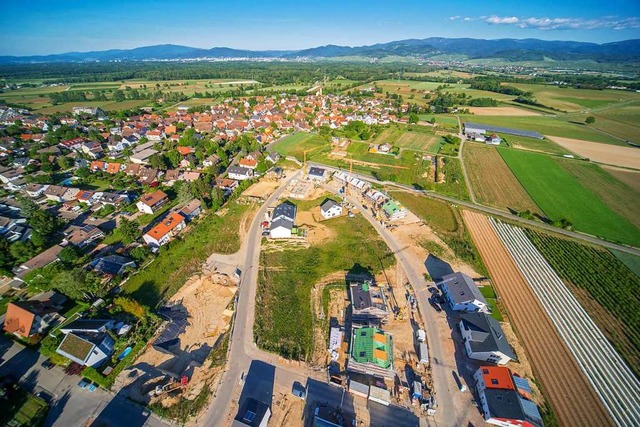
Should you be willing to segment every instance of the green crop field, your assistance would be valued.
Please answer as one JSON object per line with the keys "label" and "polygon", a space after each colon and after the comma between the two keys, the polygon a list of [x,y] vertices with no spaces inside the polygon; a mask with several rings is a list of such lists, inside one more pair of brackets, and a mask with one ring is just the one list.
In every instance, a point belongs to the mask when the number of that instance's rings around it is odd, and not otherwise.
{"label": "green crop field", "polygon": [[431,133],[423,132],[413,132],[409,131],[404,133],[395,143],[398,147],[416,150],[417,151],[426,151],[436,154],[442,142],[442,138]]}
{"label": "green crop field", "polygon": [[460,115],[461,120],[471,122],[527,130],[532,131],[536,131],[544,135],[548,135],[578,139],[596,142],[600,142],[618,145],[623,145],[624,142],[599,132],[582,123],[575,123],[563,120],[557,117],[545,116],[502,117],[500,116],[484,116],[480,118],[472,115]]}
{"label": "green crop field", "polygon": [[[328,142],[317,135],[311,133],[299,132],[283,138],[272,146],[273,150],[284,156],[292,156],[302,161],[304,156],[304,151],[311,149],[318,148],[318,152],[321,146],[326,146],[328,150],[330,146]],[[308,153],[309,156],[312,153]]]}
{"label": "green crop field", "polygon": [[394,145],[404,132],[404,129],[397,125],[392,125],[384,129],[380,133],[376,134],[374,140],[373,138],[372,143],[378,145],[384,143],[391,144],[389,145]]}
{"label": "green crop field", "polygon": [[640,230],[632,225],[629,221],[613,211],[603,200],[581,183],[579,179],[567,171],[553,158],[545,155],[518,150],[497,148],[509,167],[537,205],[543,210],[547,217],[555,221],[565,217],[571,222],[576,230],[617,242],[635,245],[640,245]]}
{"label": "green crop field", "polygon": [[541,140],[536,138],[532,138],[512,135],[504,134],[498,134],[503,140],[502,144],[507,146],[556,155],[560,155],[571,154],[568,150],[548,138]]}
{"label": "green crop field", "polygon": [[640,300],[636,292],[640,286],[640,278],[630,270],[612,254],[604,249],[583,245],[571,240],[554,237],[548,234],[527,229],[526,232],[533,243],[563,280],[568,283],[575,296],[636,373],[640,375]]}
{"label": "green crop field", "polygon": [[564,111],[571,112],[580,111],[586,108],[595,108],[629,100],[640,99],[640,95],[633,92],[614,90],[599,90],[579,89],[549,85],[511,83],[507,83],[524,91],[532,92],[534,97],[541,104]]}
{"label": "green crop field", "polygon": [[[315,321],[310,302],[313,285],[328,275],[337,272],[344,273],[358,265],[375,273],[380,272],[382,267],[389,268],[395,264],[395,258],[386,245],[366,219],[357,214],[355,218],[339,217],[322,223],[336,236],[321,243],[314,243],[307,248],[282,241],[267,243],[261,254],[259,281],[256,300],[258,307],[254,329],[254,335],[258,346],[291,359],[308,360],[313,353],[313,326]],[[319,205],[325,197],[321,197],[299,208]]]}
{"label": "green crop field", "polygon": [[573,160],[558,158],[556,162],[578,179],[580,183],[600,197],[611,209],[628,220],[637,227],[640,228],[640,191],[631,187],[620,181],[603,169],[597,165]]}

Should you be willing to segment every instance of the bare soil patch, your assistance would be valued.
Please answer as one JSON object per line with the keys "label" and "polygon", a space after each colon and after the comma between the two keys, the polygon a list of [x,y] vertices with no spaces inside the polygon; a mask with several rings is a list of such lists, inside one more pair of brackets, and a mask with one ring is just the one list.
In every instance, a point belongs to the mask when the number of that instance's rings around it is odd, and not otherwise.
{"label": "bare soil patch", "polygon": [[540,381],[544,392],[560,425],[603,426],[614,426],[612,421],[591,385],[577,364],[568,347],[561,338],[548,315],[520,272],[490,224],[486,216],[463,210],[463,216],[475,243],[491,275],[496,291],[504,304],[514,327],[520,337],[536,376]]}
{"label": "bare soil patch", "polygon": [[308,229],[307,240],[309,244],[321,244],[333,238],[336,234],[334,229],[328,227],[321,222],[322,217],[320,213],[320,208],[319,206],[307,211],[299,211],[296,218],[296,224],[300,227]]}
{"label": "bare soil patch", "polygon": [[192,276],[172,299],[171,303],[181,303],[188,313],[188,324],[185,330],[180,336],[180,353],[176,355],[160,352],[150,345],[146,349],[131,367],[123,372],[117,379],[120,386],[131,385],[128,389],[132,399],[144,404],[159,402],[166,408],[177,402],[178,397],[176,393],[153,397],[148,394],[157,386],[169,382],[165,375],[168,371],[176,376],[187,375],[190,383],[183,392],[183,396],[188,399],[195,399],[204,387],[208,386],[221,368],[210,369],[207,361],[202,366],[195,360],[204,360],[223,334],[228,330],[233,312],[227,309],[237,289],[237,282],[226,274],[211,273]]}
{"label": "bare soil patch", "polygon": [[547,137],[570,151],[596,162],[610,165],[619,166],[640,170],[640,148],[621,146],[560,137],[554,136]]}
{"label": "bare soil patch", "polygon": [[519,211],[529,210],[533,213],[543,214],[542,212],[510,169],[495,148],[472,143],[467,143],[464,150],[464,160],[475,195],[482,203],[502,208],[509,208]]}
{"label": "bare soil patch", "polygon": [[279,187],[281,180],[276,180],[262,179],[248,188],[242,193],[242,196],[249,197],[264,197],[265,199]]}
{"label": "bare soil patch", "polygon": [[487,116],[506,116],[510,117],[523,116],[538,116],[543,115],[538,112],[520,108],[517,107],[505,106],[502,107],[468,107],[469,111],[474,114],[480,116],[482,115]]}

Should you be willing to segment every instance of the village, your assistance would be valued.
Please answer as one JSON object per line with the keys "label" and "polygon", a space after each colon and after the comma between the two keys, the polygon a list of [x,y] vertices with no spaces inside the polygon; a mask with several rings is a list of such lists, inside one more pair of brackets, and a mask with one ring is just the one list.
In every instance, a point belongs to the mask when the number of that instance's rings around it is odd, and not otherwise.
{"label": "village", "polygon": [[[265,203],[279,188],[284,190],[259,219],[262,251],[314,246],[330,238],[325,225],[340,218],[367,218],[387,233],[414,239],[407,230],[422,222],[386,189],[350,170],[310,163],[304,162],[278,154],[270,146],[289,135],[325,129],[334,130],[355,122],[373,126],[407,122],[406,108],[378,98],[323,95],[319,90],[306,96],[283,96],[228,99],[209,108],[177,107],[176,112],[144,112],[115,119],[97,108],[77,107],[72,115],[37,117],[9,107],[0,113],[4,125],[21,131],[0,141],[4,190],[1,201],[3,246],[11,256],[5,261],[1,292],[5,303],[4,330],[20,341],[45,347],[46,365],[60,364],[68,375],[82,375],[79,386],[92,392],[98,387],[125,391],[130,400],[170,417],[224,381],[226,357],[244,273],[238,255],[211,255],[204,270],[187,277],[186,283],[166,298],[125,291],[141,270],[154,269],[154,262],[210,217],[223,215],[230,202],[249,207]],[[326,384],[349,393],[353,410],[335,401],[314,408],[314,425],[349,425],[351,421],[403,418],[406,425],[416,425],[419,419],[439,419],[450,405],[470,405],[475,401],[481,410],[470,417],[496,424],[526,422],[542,426],[539,391],[528,382],[532,374],[520,354],[516,371],[504,366],[517,357],[508,338],[479,289],[477,272],[449,271],[424,278],[409,280],[407,269],[397,265],[388,273],[353,269],[338,280],[345,285],[329,292],[328,313],[320,301],[314,302],[315,315],[327,328],[313,331],[318,342],[329,345],[315,352],[313,365],[326,374]],[[283,399],[282,407],[251,398],[237,408],[239,425],[253,425],[243,415],[249,410],[282,425],[303,407]],[[433,181],[443,181],[441,158],[424,154]],[[368,151],[380,156],[399,155],[389,143],[369,147]],[[291,391],[296,398],[308,399],[309,387],[295,381]],[[243,253],[250,222],[246,215],[239,217]],[[434,349],[447,360],[455,360],[453,371],[440,360],[434,365]],[[386,415],[376,415],[369,402],[390,408]],[[346,138],[329,137],[327,143],[339,148]],[[456,399],[443,401],[443,388]],[[440,339],[454,335],[455,345]],[[478,138],[491,145],[494,136]],[[212,354],[217,354],[217,362],[209,367]],[[415,258],[420,265],[428,255]]]}

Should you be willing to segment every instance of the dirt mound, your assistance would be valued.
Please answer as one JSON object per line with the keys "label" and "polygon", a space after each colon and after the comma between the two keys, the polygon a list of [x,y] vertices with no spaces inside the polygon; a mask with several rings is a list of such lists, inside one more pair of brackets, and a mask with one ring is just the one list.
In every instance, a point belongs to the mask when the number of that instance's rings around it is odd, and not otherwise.
{"label": "dirt mound", "polygon": [[308,211],[300,211],[297,215],[296,222],[298,226],[308,229],[307,240],[310,244],[324,243],[335,236],[335,231],[320,222],[321,216],[319,207],[315,207]]}

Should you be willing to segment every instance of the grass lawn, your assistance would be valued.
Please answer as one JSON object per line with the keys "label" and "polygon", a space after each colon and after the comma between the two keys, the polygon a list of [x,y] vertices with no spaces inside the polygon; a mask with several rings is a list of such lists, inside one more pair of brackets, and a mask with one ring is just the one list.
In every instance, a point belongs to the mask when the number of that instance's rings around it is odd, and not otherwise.
{"label": "grass lawn", "polygon": [[235,200],[225,205],[219,212],[226,212],[222,217],[212,212],[198,221],[188,233],[180,236],[162,248],[154,261],[144,269],[133,275],[123,286],[123,291],[138,301],[150,307],[155,307],[158,303],[174,294],[185,282],[191,275],[198,271],[207,257],[213,253],[223,253],[228,254],[236,252],[240,248],[239,225],[243,216],[249,212],[255,205],[240,204]]}
{"label": "grass lawn", "polygon": [[503,321],[503,316],[497,303],[497,296],[493,287],[489,286],[480,286],[479,289],[481,293],[485,298],[491,311],[491,316],[495,318],[495,319],[499,321]]}
{"label": "grass lawn", "polygon": [[397,147],[412,149],[418,151],[426,151],[436,154],[442,143],[442,138],[431,133],[423,132],[414,132],[410,131],[404,133],[396,142]]}
{"label": "grass lawn", "polygon": [[[261,254],[259,282],[256,300],[261,309],[256,311],[256,320],[254,328],[254,336],[259,347],[292,359],[307,360],[313,353],[313,326],[315,321],[310,302],[313,285],[327,275],[337,272],[346,272],[358,265],[375,273],[381,271],[382,265],[386,268],[395,265],[395,258],[370,224],[359,214],[354,218],[340,217],[322,223],[335,232],[335,237],[320,244],[314,244],[307,248],[292,245],[286,241],[269,242]],[[316,199],[314,205],[318,204],[323,198]]]}
{"label": "grass lawn", "polygon": [[555,221],[564,218],[568,219],[577,230],[613,241],[635,245],[640,245],[640,230],[632,225],[629,221],[616,213],[600,198],[585,186],[581,184],[580,180],[565,169],[553,158],[545,155],[515,150],[497,148],[507,164],[535,202],[544,212],[547,217]]}
{"label": "grass lawn", "polygon": [[539,132],[544,135],[558,136],[619,145],[623,144],[623,142],[594,130],[584,124],[583,121],[577,123],[566,121],[560,118],[547,116],[531,116],[515,117],[487,116],[461,115],[460,117],[463,122],[479,123]]}
{"label": "grass lawn", "polygon": [[458,122],[456,117],[454,116],[442,114],[420,114],[419,117],[421,121],[430,121],[431,119],[435,119],[436,124],[440,127],[452,132],[457,133],[459,129],[458,128]]}
{"label": "grass lawn", "polygon": [[569,151],[553,141],[547,138],[541,140],[536,138],[532,138],[505,134],[498,134],[503,140],[501,144],[508,146],[532,151],[536,151],[556,155],[561,155],[570,154]]}
{"label": "grass lawn", "polygon": [[618,101],[611,99],[602,99],[584,98],[580,98],[558,97],[557,100],[578,105],[589,108],[594,108],[612,104]]}
{"label": "grass lawn", "polygon": [[47,403],[42,399],[32,395],[17,385],[9,388],[7,397],[8,399],[3,401],[3,409],[0,413],[0,425],[7,426],[22,426],[37,427],[43,425],[47,415],[49,407]]}

